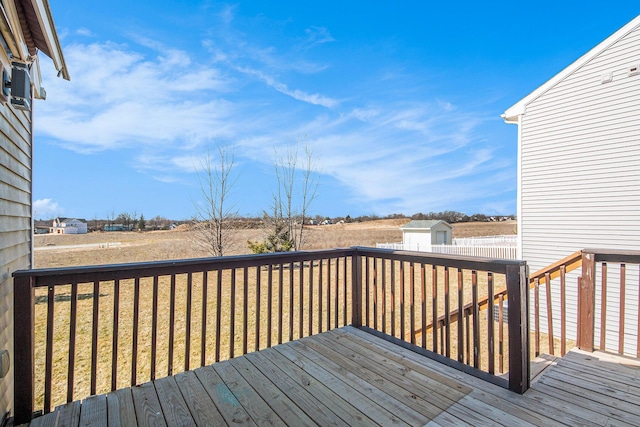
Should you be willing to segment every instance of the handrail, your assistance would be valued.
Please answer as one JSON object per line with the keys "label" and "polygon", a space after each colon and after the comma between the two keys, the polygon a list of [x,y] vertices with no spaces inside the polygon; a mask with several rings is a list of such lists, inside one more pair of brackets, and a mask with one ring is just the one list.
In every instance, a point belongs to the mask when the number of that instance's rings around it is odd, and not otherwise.
{"label": "handrail", "polygon": [[536,278],[538,278],[540,284],[546,284],[546,275],[548,274],[551,280],[560,277],[562,267],[564,267],[565,274],[582,266],[582,251],[578,251],[552,264],[537,271],[529,276],[532,287]]}
{"label": "handrail", "polygon": [[[367,326],[371,317],[378,315],[370,307],[371,262],[398,263],[400,272],[411,273],[411,279],[405,283],[405,273],[400,274],[392,281],[404,291],[397,294],[400,319],[405,319],[405,307],[416,325],[416,306],[414,296],[422,292],[422,317],[426,317],[424,265],[443,266],[460,274],[463,269],[488,275],[490,293],[493,288],[492,273],[504,274],[509,296],[518,301],[508,306],[509,322],[509,380],[493,375],[493,355],[487,372],[479,376],[521,393],[527,389],[529,384],[526,262],[357,247],[339,249],[110,265],[23,270],[14,273],[15,323],[15,378],[15,419],[18,424],[30,420],[34,407],[36,290],[46,288],[46,293],[38,290],[38,300],[47,303],[37,310],[45,310],[47,319],[44,359],[44,411],[48,413],[52,404],[52,393],[65,393],[52,387],[53,370],[67,369],[67,402],[74,399],[74,374],[81,358],[90,358],[91,395],[101,388],[97,383],[97,363],[111,363],[111,390],[129,378],[119,376],[118,349],[130,344],[132,348],[130,360],[121,362],[131,366],[131,385],[154,378],[161,367],[170,376],[178,359],[174,355],[174,323],[186,324],[184,343],[175,347],[185,352],[184,369],[190,370],[191,326],[200,327],[200,364],[206,363],[207,344],[215,346],[215,361],[221,360],[221,339],[229,357],[272,346],[272,338],[279,343],[344,325]],[[55,368],[53,358],[54,321],[68,338],[68,364]],[[150,366],[141,379],[136,370],[139,347],[150,350]],[[103,352],[97,347],[98,328],[108,326],[113,345]],[[170,314],[167,350],[162,350],[159,343],[158,327]],[[81,316],[81,305],[91,326],[89,336],[80,335],[76,326],[85,321]],[[185,311],[176,310],[178,289],[186,294]],[[62,314],[54,307],[59,296],[71,308]],[[476,348],[480,331],[476,308],[473,327]],[[493,354],[493,327],[482,343],[490,343],[489,355]],[[147,319],[150,326],[150,338],[138,332]],[[90,340],[91,350],[85,354],[79,354],[79,347]],[[120,298],[134,306],[126,309],[126,319],[119,304]],[[458,361],[462,361],[462,336],[458,336]],[[415,287],[417,274],[422,274],[422,291]],[[462,370],[473,367],[467,355],[467,368],[461,363],[455,366]],[[142,305],[149,310],[148,319],[140,315]],[[209,317],[207,308],[212,298],[216,301]],[[231,313],[222,315],[221,300]],[[86,289],[86,298],[79,299],[79,289]],[[118,326],[123,322],[133,322],[133,328]],[[397,322],[404,336],[405,320]],[[410,298],[404,302],[406,284]],[[157,357],[168,350],[168,359]],[[502,373],[502,350],[500,346],[500,369]],[[119,339],[119,334],[126,334],[127,340]],[[65,346],[56,341],[56,350]],[[414,271],[414,265],[421,266],[422,270]],[[103,312],[108,313],[105,321],[101,316]]]}
{"label": "handrail", "polygon": [[[427,355],[436,353],[437,359],[464,371],[521,393],[528,389],[529,383],[528,299],[525,261],[473,257],[419,252],[385,250],[378,248],[358,248],[358,254],[364,257],[365,275],[363,286],[368,296],[370,288],[375,299],[363,301],[365,320],[364,325],[415,345],[421,344]],[[493,328],[487,328],[486,347],[489,377],[479,372],[480,336],[480,323],[478,305],[478,273],[486,274],[488,294],[493,294],[493,274],[503,274],[507,285],[505,293],[510,295],[513,301],[507,308],[509,346],[508,361],[509,381],[506,385],[494,376],[494,362],[497,357],[499,365],[498,372],[502,372],[503,340],[503,322],[497,325],[499,335],[494,343]],[[463,316],[457,312],[458,332],[455,341],[451,332],[451,322],[444,322],[444,331],[432,334],[432,343],[426,343],[426,322],[429,317],[432,325],[440,319],[451,319],[450,301],[462,304],[464,288],[472,291],[473,301],[468,307],[467,323],[462,327]],[[405,333],[407,306],[409,310],[409,331],[421,329],[421,334]],[[405,296],[415,297],[416,287],[422,299],[418,304],[413,300],[405,301]],[[439,316],[436,312],[437,302],[443,302],[445,314]],[[457,288],[448,281],[457,275]],[[429,299],[433,313],[427,314],[427,301]],[[444,287],[443,293],[437,296],[438,286]],[[424,264],[433,266],[427,275]],[[443,267],[445,271],[438,273],[437,267]],[[498,313],[502,320],[502,310],[499,306]],[[465,281],[463,271],[468,273]],[[469,350],[473,342],[473,353]],[[423,312],[421,317],[415,311]],[[393,324],[397,317],[400,321]],[[426,286],[430,280],[432,286]],[[471,327],[470,318],[474,321]],[[441,341],[437,342],[438,334]]]}
{"label": "handrail", "polygon": [[[582,251],[578,251],[560,260],[529,275],[530,290],[535,288],[535,280],[538,279],[538,284],[545,284],[548,274],[551,280],[560,277],[562,268],[567,273],[582,266]],[[495,305],[501,297],[507,301],[508,297],[506,288],[502,288],[495,292],[493,303]],[[478,306],[480,311],[486,310],[489,305],[489,295],[479,299]],[[458,309],[451,311],[449,318],[449,322],[454,322],[458,316]],[[437,318],[436,327],[441,327],[446,321],[445,315]],[[462,307],[465,312],[471,309],[474,304],[470,303]],[[426,327],[426,332],[429,332],[434,326],[431,322]],[[411,332],[416,335],[422,333],[422,328]]]}
{"label": "handrail", "polygon": [[[577,344],[579,348],[588,351],[593,351],[595,347],[594,343],[595,327],[596,287],[600,286],[600,341],[599,346],[600,350],[609,350],[606,346],[607,302],[609,286],[616,282],[619,295],[619,302],[617,322],[618,342],[618,354],[625,354],[625,340],[626,280],[627,264],[633,264],[640,267],[640,251],[636,250],[602,249],[583,249],[582,254],[582,274],[579,281],[578,294],[578,325]],[[620,263],[618,277],[614,277],[612,282],[607,277],[608,263]],[[636,357],[640,358],[640,333],[638,333],[636,341]],[[600,277],[597,281],[597,263],[601,263]],[[631,306],[638,310],[637,302],[633,302]]]}

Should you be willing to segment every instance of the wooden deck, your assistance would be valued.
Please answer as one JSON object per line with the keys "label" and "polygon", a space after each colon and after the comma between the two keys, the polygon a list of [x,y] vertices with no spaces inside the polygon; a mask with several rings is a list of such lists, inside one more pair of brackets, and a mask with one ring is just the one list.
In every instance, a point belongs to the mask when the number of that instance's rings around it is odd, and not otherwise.
{"label": "wooden deck", "polygon": [[640,425],[640,362],[603,353],[587,353],[575,350],[555,362],[540,375],[524,395],[519,395],[453,369],[352,327],[344,327],[234,359],[134,387],[68,404],[32,422],[32,426],[124,425],[197,426],[226,425],[431,425],[503,425],[507,426],[554,425]]}

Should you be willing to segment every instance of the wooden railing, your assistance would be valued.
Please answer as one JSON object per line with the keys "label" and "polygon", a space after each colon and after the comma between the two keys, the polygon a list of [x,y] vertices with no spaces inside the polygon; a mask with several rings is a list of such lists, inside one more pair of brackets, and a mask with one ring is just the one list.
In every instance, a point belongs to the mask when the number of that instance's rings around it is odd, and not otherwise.
{"label": "wooden railing", "polygon": [[[640,358],[640,323],[628,325],[629,317],[638,319],[638,308],[640,304],[640,271],[640,251],[627,251],[603,249],[583,249],[529,276],[533,292],[533,349],[535,357],[543,351],[553,355],[558,346],[561,356],[566,354],[568,342],[586,351],[597,349],[616,352],[622,355],[634,355]],[[571,284],[567,283],[567,273],[581,268],[581,276],[577,277],[577,296],[570,299],[573,310],[577,309],[577,315],[569,319],[567,313],[568,288]],[[630,333],[636,334],[634,352],[625,349],[625,337]],[[575,326],[576,336],[568,337],[567,326],[569,322]],[[608,338],[612,338],[609,333],[613,328],[615,336],[614,345],[607,345]],[[548,342],[541,349],[541,337],[545,334]],[[546,324],[540,322],[543,314],[546,318]],[[635,297],[631,302],[627,296]],[[559,312],[554,312],[554,305]]]}
{"label": "wooden railing", "polygon": [[[591,249],[584,249],[582,253],[582,275],[579,281],[578,296],[578,330],[577,343],[578,347],[591,352],[596,348],[603,350],[611,351],[611,346],[607,346],[607,320],[616,325],[617,339],[617,353],[629,355],[634,354],[629,351],[625,351],[625,335],[628,331],[632,331],[636,334],[635,345],[635,356],[640,358],[640,285],[639,281],[640,257],[640,251],[630,251]],[[631,310],[634,314],[630,317],[638,319],[636,324],[627,327],[627,314]],[[598,347],[595,344],[596,321],[598,321],[600,335]],[[632,289],[636,298],[630,302],[627,298],[628,294],[632,294]],[[595,319],[598,312],[595,308],[599,308],[599,319]],[[629,280],[630,275],[634,275],[634,281]],[[612,264],[618,268],[610,268]],[[613,313],[609,313],[610,308]]]}
{"label": "wooden railing", "polygon": [[538,356],[541,352],[540,301],[540,288],[543,284],[545,287],[548,347],[547,348],[549,354],[555,355],[555,340],[557,336],[553,321],[554,316],[552,300],[553,296],[552,287],[552,283],[555,279],[559,279],[557,294],[559,298],[560,314],[559,318],[560,328],[560,353],[563,357],[566,353],[567,336],[566,329],[567,324],[566,307],[566,274],[582,266],[582,260],[583,256],[582,251],[578,251],[530,275],[530,284],[533,289],[534,297],[533,296],[534,335],[534,356]]}
{"label": "wooden railing", "polygon": [[[15,423],[31,420],[34,410],[49,412],[52,406],[94,394],[133,385],[349,324],[378,332],[447,363],[520,393],[528,389],[529,373],[528,310],[526,263],[518,261],[500,261],[463,257],[390,251],[355,247],[346,249],[100,266],[29,270],[14,273],[15,293]],[[479,302],[483,295],[490,295],[499,282],[505,284],[509,298],[507,342],[509,351],[503,352],[503,319],[496,323],[491,306],[488,317],[479,315]],[[454,329],[448,321],[429,337],[424,327],[428,319],[450,318],[448,314],[457,306],[469,304],[473,304]],[[496,375],[495,360],[501,373],[503,357],[508,357],[509,380]],[[417,341],[414,331],[420,328],[425,331]],[[497,353],[494,345],[496,328],[499,336]]]}
{"label": "wooden railing", "polygon": [[[528,388],[529,357],[528,326],[528,303],[526,265],[523,261],[499,260],[427,253],[358,248],[363,269],[363,325],[424,350],[424,354],[512,390],[522,392]],[[493,295],[498,287],[505,287],[504,296],[508,295],[511,302],[504,313],[502,303],[497,308],[487,303],[487,295]],[[504,362],[508,365],[509,381],[497,375],[505,372]],[[481,314],[482,304],[489,306],[486,312]],[[505,334],[505,323],[508,330]]]}

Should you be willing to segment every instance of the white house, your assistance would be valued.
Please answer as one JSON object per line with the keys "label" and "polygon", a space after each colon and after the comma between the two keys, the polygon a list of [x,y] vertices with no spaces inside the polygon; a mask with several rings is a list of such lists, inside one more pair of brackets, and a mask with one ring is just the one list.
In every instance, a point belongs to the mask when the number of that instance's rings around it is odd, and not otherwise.
{"label": "white house", "polygon": [[[502,116],[505,121],[518,126],[518,184],[517,212],[519,224],[519,257],[527,261],[532,272],[544,267],[578,250],[586,248],[640,249],[640,15],[507,110]],[[635,301],[626,311],[625,352],[635,353],[637,332],[632,325],[637,325],[638,285],[627,287],[626,302]],[[617,296],[609,298],[607,328],[613,332],[607,334],[608,345],[617,349]],[[568,278],[568,307],[578,307],[574,303],[577,291],[577,273]],[[628,271],[627,283],[637,283],[637,271]],[[575,334],[575,329],[570,324],[567,332]],[[567,312],[568,319],[574,318],[575,313]],[[600,308],[596,303],[596,317]]]}
{"label": "white house", "polygon": [[444,221],[438,220],[413,220],[408,223],[400,227],[403,234],[403,246],[405,250],[427,251],[431,251],[433,245],[444,244],[451,245],[452,239],[452,234],[453,226]]}
{"label": "white house", "polygon": [[50,229],[50,233],[55,234],[87,234],[87,223],[81,219],[69,218],[55,218]]}

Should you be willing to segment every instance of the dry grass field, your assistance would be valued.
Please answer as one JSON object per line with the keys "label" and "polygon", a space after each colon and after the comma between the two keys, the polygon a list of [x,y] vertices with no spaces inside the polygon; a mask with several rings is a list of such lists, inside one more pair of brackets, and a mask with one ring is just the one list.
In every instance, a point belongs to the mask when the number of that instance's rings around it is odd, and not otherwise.
{"label": "dry grass field", "polygon": [[[208,294],[204,293],[204,275],[194,272],[190,287],[186,275],[176,275],[175,321],[170,325],[170,276],[159,277],[157,356],[157,377],[165,376],[169,370],[168,353],[170,345],[174,347],[173,373],[185,370],[187,322],[190,329],[190,367],[201,365],[202,327],[206,323],[205,363],[213,363],[217,344],[221,347],[221,359],[228,358],[231,347],[237,355],[241,353],[246,333],[248,351],[254,350],[258,338],[260,349],[266,347],[268,339],[274,344],[279,341],[276,318],[270,331],[265,327],[270,304],[275,315],[282,310],[283,342],[301,335],[307,335],[327,329],[327,321],[339,326],[350,323],[351,286],[342,287],[351,273],[350,263],[335,260],[311,268],[307,264],[304,269],[304,308],[300,310],[300,266],[272,271],[273,292],[270,303],[265,289],[259,290],[255,283],[259,274],[263,289],[268,281],[267,271],[260,269],[237,270],[233,300],[229,270],[210,273],[206,279]],[[116,293],[115,282],[101,282],[98,302],[93,299],[93,284],[78,284],[78,291],[74,399],[89,395],[91,358],[92,310],[98,303],[97,393],[110,391],[113,348],[114,302],[119,295],[117,364],[118,370],[117,388],[130,385],[133,353],[132,334],[135,288],[132,280],[122,280]],[[95,233],[84,235],[36,236],[35,265],[40,268],[134,262],[203,257],[208,255],[196,247],[189,230],[137,233]],[[360,246],[374,246],[378,242],[401,241],[400,226],[408,220],[382,220],[363,223],[308,227],[308,249]],[[55,315],[52,384],[52,404],[65,402],[69,345],[71,286],[56,287],[54,310]],[[139,284],[139,316],[136,382],[149,380],[151,368],[150,346],[153,314],[152,302],[153,280],[142,278]],[[410,272],[407,266],[404,271],[405,289],[400,288],[400,264],[394,264],[394,291],[378,289],[378,324],[382,324],[382,306],[386,309],[385,330],[400,336],[400,300],[403,295],[406,302],[405,328],[409,331]],[[47,310],[46,289],[39,289],[37,293],[36,316],[36,407],[42,407],[43,379]],[[511,234],[515,233],[515,222],[507,223],[468,223],[455,225],[454,236],[465,237],[476,235]],[[262,239],[262,230],[240,230],[235,253],[247,253],[246,241]],[[438,268],[438,313],[444,313],[444,270]],[[221,335],[219,345],[212,338],[218,320],[215,309],[219,299],[221,307]],[[458,308],[456,277],[452,272],[450,310]],[[418,285],[414,291],[416,318],[421,319],[420,290]],[[486,294],[487,275],[480,273],[478,279],[480,297]],[[457,325],[451,324],[452,358],[456,354]],[[214,292],[218,273],[223,275],[221,295]],[[481,315],[481,336],[485,336],[489,322]],[[468,286],[463,291],[463,305],[470,302],[471,294]],[[432,308],[430,297],[426,295],[425,312],[430,317]],[[229,332],[233,306],[235,329],[232,341]],[[495,290],[503,287],[504,277],[495,276]],[[191,293],[192,309],[187,320],[187,294]],[[257,319],[259,311],[261,330],[257,338],[254,333]],[[313,317],[309,318],[308,295],[312,295]],[[426,274],[426,290],[431,291],[431,274]],[[427,348],[431,347],[432,336],[430,332],[425,335]],[[487,369],[486,350],[483,350],[482,366]],[[202,307],[204,299],[209,312],[203,317]],[[171,327],[175,330],[172,344],[168,336]],[[386,263],[386,274],[391,275],[391,263]],[[243,307],[245,295],[248,302],[247,312]],[[290,284],[295,280],[295,291],[291,292]],[[371,307],[373,303],[373,288],[370,288]],[[422,346],[422,337],[418,336],[416,342]],[[470,272],[464,272],[467,284]],[[368,320],[373,327],[373,313]],[[505,336],[505,353],[508,343]]]}
{"label": "dry grass field", "polygon": [[[193,235],[182,226],[175,230],[139,233],[135,232],[99,232],[82,235],[35,235],[35,267],[40,268],[152,261],[205,257],[209,255],[194,243]],[[393,219],[355,223],[305,227],[307,238],[305,249],[323,249],[356,246],[375,247],[376,243],[397,242],[402,241],[402,234],[399,227],[409,221],[408,219]],[[465,237],[510,234],[516,234],[516,221],[478,223],[476,222],[454,224],[453,237]],[[265,234],[265,230],[255,229],[238,230],[231,254],[249,253],[246,241],[262,240]],[[91,245],[95,246],[55,249],[60,246]]]}

